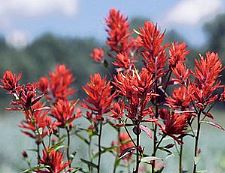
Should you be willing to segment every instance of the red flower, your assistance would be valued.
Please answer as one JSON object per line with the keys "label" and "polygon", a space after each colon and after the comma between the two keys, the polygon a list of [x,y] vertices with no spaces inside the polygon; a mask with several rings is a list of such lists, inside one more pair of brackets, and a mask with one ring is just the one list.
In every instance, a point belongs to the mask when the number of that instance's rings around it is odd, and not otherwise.
{"label": "red flower", "polygon": [[192,72],[188,69],[186,67],[184,64],[185,63],[179,62],[177,63],[175,68],[172,68],[172,71],[175,77],[175,78],[172,79],[172,80],[174,83],[185,84],[187,81],[191,73]]}
{"label": "red flower", "polygon": [[161,126],[161,130],[162,130],[164,134],[168,135],[175,139],[179,144],[180,142],[179,137],[185,134],[186,133],[187,125],[187,120],[189,119],[190,115],[186,113],[181,114],[175,113],[171,113],[169,112],[165,109],[161,109],[160,112],[160,117],[163,121],[164,122],[164,126]]}
{"label": "red flower", "polygon": [[46,77],[41,77],[38,82],[38,87],[40,90],[41,91],[44,93],[47,93],[48,92],[49,82],[48,78]]}
{"label": "red flower", "polygon": [[44,106],[41,102],[37,102],[36,104],[32,106],[30,110],[25,111],[25,120],[23,120],[19,126],[19,127],[23,129],[22,132],[26,135],[30,137],[35,139],[37,143],[40,143],[46,135],[47,135],[53,131],[55,127],[51,120],[51,118],[47,115],[48,113]]}
{"label": "red flower", "polygon": [[196,101],[197,106],[201,109],[203,109],[209,104],[213,103],[219,97],[215,93],[216,90],[221,87],[220,82],[218,79],[219,75],[223,68],[222,69],[222,64],[217,54],[213,53],[207,53],[205,58],[201,56],[201,58],[199,61],[195,60],[195,71],[194,73],[195,81],[196,82],[191,85],[193,92],[193,100]]}
{"label": "red flower", "polygon": [[90,55],[92,59],[96,62],[102,62],[104,56],[104,52],[102,48],[94,48],[91,53],[91,55]]}
{"label": "red flower", "polygon": [[116,119],[121,119],[124,113],[125,104],[124,103],[121,99],[120,101],[114,103],[111,110],[112,114],[112,117]]}
{"label": "red flower", "polygon": [[210,52],[206,53],[206,58],[205,58],[201,56],[201,58],[199,61],[195,60],[195,71],[194,75],[196,79],[196,83],[197,82],[201,85],[207,85],[211,86],[214,84],[223,68],[222,69],[222,64],[218,56],[219,55],[215,53],[211,53]]}
{"label": "red flower", "polygon": [[118,145],[118,147],[117,151],[120,155],[120,157],[124,160],[128,161],[130,160],[134,149],[134,145],[132,141],[131,140],[131,139],[127,133],[123,132],[121,132],[119,136],[119,141],[111,143],[114,145]]}
{"label": "red flower", "polygon": [[21,73],[18,75],[12,73],[12,72],[8,70],[6,71],[5,72],[2,79],[0,80],[2,84],[1,86],[0,84],[0,87],[10,92],[10,93],[15,91],[19,85],[19,83],[18,85],[20,79],[21,79],[22,74]]}
{"label": "red flower", "polygon": [[131,60],[128,56],[127,54],[123,53],[124,54],[120,53],[118,55],[117,53],[116,59],[113,63],[114,65],[120,68],[128,69],[129,68],[131,64]]}
{"label": "red flower", "polygon": [[39,89],[46,94],[46,98],[52,100],[54,101],[52,102],[56,102],[59,100],[65,100],[75,92],[75,90],[74,89],[70,87],[72,83],[74,80],[74,78],[70,70],[64,65],[57,65],[55,71],[51,72],[49,75],[49,79],[45,77],[42,77],[39,81]]}
{"label": "red flower", "polygon": [[152,75],[150,75],[147,69],[143,68],[139,75],[136,70],[132,70],[124,74],[123,73],[119,73],[118,75],[114,77],[114,84],[117,88],[117,92],[123,96],[125,96],[128,101],[125,107],[128,113],[127,116],[128,117],[133,121],[141,121],[149,113],[150,109],[146,108],[147,104],[148,104],[152,97],[152,83],[153,85]]}
{"label": "red flower", "polygon": [[51,113],[54,118],[56,118],[57,122],[56,121],[57,126],[64,128],[68,125],[71,126],[73,121],[81,116],[81,112],[80,109],[77,109],[75,114],[75,108],[76,102],[70,102],[67,100],[59,100],[54,106],[52,109]]}
{"label": "red flower", "polygon": [[[130,148],[134,147],[134,145],[130,138],[128,134],[124,132],[123,132],[121,133],[120,134],[119,139],[120,143],[119,144],[119,148],[120,154],[124,152],[126,150]],[[132,152],[129,153],[129,154],[122,158],[125,160],[130,160],[132,155]]]}
{"label": "red flower", "polygon": [[188,52],[187,47],[185,43],[184,42],[180,43],[175,42],[177,43],[172,43],[172,44],[169,50],[170,57],[169,60],[169,64],[171,67],[175,67],[178,62],[182,62],[183,63],[185,61],[186,57],[187,54],[188,56],[189,50]]}
{"label": "red flower", "polygon": [[151,58],[158,56],[162,51],[162,45],[164,37],[164,34],[161,34],[156,25],[155,25],[151,22],[145,22],[143,27],[141,29],[140,27],[140,32],[139,37],[141,38],[141,42],[140,43],[145,49],[145,50],[149,52],[151,56]]}
{"label": "red flower", "polygon": [[118,75],[114,77],[114,85],[118,88],[118,92],[124,96],[125,96],[128,98],[143,96],[143,94],[149,93],[151,91],[153,82],[153,77],[148,71],[146,68],[142,68],[142,69],[139,75],[136,70],[132,70],[127,73],[123,74],[124,73],[119,73]]}
{"label": "red flower", "polygon": [[110,111],[110,106],[115,96],[116,95],[112,93],[112,87],[110,84],[110,82],[107,82],[106,79],[101,77],[100,74],[96,73],[90,77],[90,82],[86,84],[87,85],[83,87],[83,89],[88,96],[84,101],[84,102],[82,105],[83,107],[88,109],[92,111],[92,113],[88,115],[91,117],[91,115],[95,114],[97,119],[102,119],[102,115]]}
{"label": "red flower", "polygon": [[145,61],[145,65],[149,72],[154,74],[157,77],[163,76],[164,72],[163,68],[165,67],[166,59],[165,46],[162,46],[163,40],[164,38],[164,34],[161,34],[160,32],[154,24],[150,22],[145,22],[143,27],[141,28],[140,29],[139,37],[141,38],[140,46],[143,48],[142,53],[143,56]]}
{"label": "red flower", "polygon": [[169,106],[175,109],[180,108],[181,110],[185,110],[186,108],[190,107],[191,100],[191,96],[192,94],[190,90],[190,87],[186,88],[185,86],[181,86],[181,87],[174,89],[172,96],[173,97],[169,97],[165,100],[167,100],[168,106]]}
{"label": "red flower", "polygon": [[108,28],[106,30],[108,33],[107,44],[111,49],[113,51],[117,52],[117,53],[126,51],[129,46],[129,38],[130,34],[129,29],[129,24],[126,17],[123,16],[120,12],[115,9],[111,9],[109,13],[109,15],[106,19],[106,23]]}
{"label": "red flower", "polygon": [[37,88],[36,84],[33,84],[29,83],[24,86],[19,86],[13,94],[13,97],[14,95],[15,99],[11,101],[12,108],[6,108],[9,110],[17,110],[26,111],[30,109],[32,105],[33,106],[36,103],[41,99],[43,95],[37,95]]}
{"label": "red flower", "polygon": [[[47,170],[37,171],[37,173],[61,173],[63,171],[68,172],[69,169],[67,167],[69,166],[69,162],[64,162],[63,159],[63,153],[59,152],[61,151],[56,151],[53,149],[49,149],[46,151],[47,150],[43,150],[43,156],[41,160],[40,159],[40,163],[44,165],[49,167],[45,168]],[[67,171],[64,170],[67,169]]]}

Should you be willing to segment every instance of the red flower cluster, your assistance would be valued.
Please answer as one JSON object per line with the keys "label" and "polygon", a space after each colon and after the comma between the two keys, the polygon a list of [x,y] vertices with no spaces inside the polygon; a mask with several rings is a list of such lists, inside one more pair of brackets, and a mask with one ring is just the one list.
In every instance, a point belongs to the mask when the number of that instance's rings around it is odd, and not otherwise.
{"label": "red flower cluster", "polygon": [[176,67],[176,65],[178,62],[182,62],[183,63],[185,61],[186,57],[187,54],[188,56],[189,51],[186,49],[187,47],[185,43],[173,43],[170,48],[169,51],[169,56],[170,54],[169,61],[169,65],[172,67]]}
{"label": "red flower cluster", "polygon": [[35,139],[36,143],[38,143],[40,144],[44,137],[50,134],[55,128],[55,124],[54,124],[49,116],[47,116],[48,112],[48,111],[43,109],[44,107],[44,106],[41,102],[37,102],[36,104],[32,106],[30,110],[26,111],[25,112],[25,120],[23,120],[19,126],[20,127],[24,130],[21,131],[26,135],[30,137]]}
{"label": "red flower cluster", "polygon": [[6,90],[10,93],[15,92],[15,91],[19,85],[19,81],[21,78],[22,74],[16,75],[11,72],[11,71],[8,70],[6,71],[5,72],[2,79],[0,80],[2,84],[1,86],[0,84],[0,87]]}
{"label": "red flower cluster", "polygon": [[76,102],[70,102],[67,100],[59,100],[53,107],[51,113],[52,116],[57,120],[56,125],[57,123],[57,126],[64,128],[68,126],[72,127],[72,123],[73,121],[81,116],[81,112],[80,109],[77,109],[75,114],[75,110]]}
{"label": "red flower cluster", "polygon": [[[109,112],[112,101],[114,99],[115,95],[115,92],[113,95],[112,91],[112,87],[110,84],[110,82],[107,82],[106,79],[101,77],[100,74],[97,73],[90,77],[90,82],[86,84],[83,88],[85,92],[88,96],[84,101],[84,102],[82,105],[83,107],[88,109],[91,110],[91,113],[88,113],[88,117],[93,120],[102,120],[102,115]],[[92,117],[94,115],[97,117]]]}
{"label": "red flower cluster", "polygon": [[55,70],[49,74],[49,80],[48,77],[44,77],[40,78],[39,83],[39,88],[42,92],[46,94],[47,99],[49,99],[53,101],[53,102],[57,102],[59,100],[64,100],[69,99],[67,98],[73,94],[74,94],[75,90],[72,88],[70,86],[74,80],[74,78],[70,70],[64,65],[58,65]]}
{"label": "red flower cluster", "polygon": [[61,173],[62,171],[67,172],[69,172],[70,169],[68,167],[70,163],[68,162],[64,162],[63,159],[63,153],[59,152],[61,151],[56,151],[53,149],[45,149],[47,150],[43,150],[43,156],[41,160],[40,159],[40,163],[46,166],[45,170],[39,170],[35,172],[40,173]]}
{"label": "red flower cluster", "polygon": [[180,137],[186,133],[186,131],[188,124],[187,120],[189,119],[190,115],[186,113],[180,114],[176,113],[172,113],[168,112],[169,111],[165,109],[161,109],[160,112],[160,117],[163,121],[164,122],[164,126],[161,126],[161,130],[162,130],[164,134],[168,135],[175,139],[176,141],[180,143],[179,137]]}
{"label": "red flower cluster", "polygon": [[129,46],[129,39],[130,33],[129,28],[129,24],[126,17],[123,16],[120,12],[115,9],[111,9],[109,13],[109,15],[106,19],[106,23],[108,28],[106,30],[108,33],[107,44],[111,49],[111,50],[116,52],[117,53],[126,51]]}
{"label": "red flower cluster", "polygon": [[180,62],[177,63],[175,68],[172,68],[172,71],[175,77],[175,78],[172,79],[172,81],[175,85],[177,83],[179,84],[183,84],[187,83],[187,81],[191,73],[192,72],[188,69],[187,68],[184,63]]}
{"label": "red flower cluster", "polygon": [[91,53],[90,55],[92,59],[96,62],[102,62],[104,56],[104,52],[103,49],[99,48],[94,48]]}
{"label": "red flower cluster", "polygon": [[146,108],[147,105],[151,99],[152,93],[152,86],[153,82],[152,77],[148,72],[148,70],[144,68],[143,67],[139,75],[136,70],[128,71],[126,74],[120,73],[114,78],[114,84],[117,88],[117,92],[128,99],[128,104],[124,107],[126,108],[128,113],[127,115],[131,120],[136,121],[141,121],[146,115],[150,115],[152,113],[151,109]]}
{"label": "red flower cluster", "polygon": [[3,78],[1,81],[2,84],[1,87],[2,88],[8,91],[15,98],[11,102],[12,107],[7,109],[12,110],[17,110],[26,111],[28,110],[36,103],[42,98],[42,95],[38,95],[37,92],[37,88],[36,84],[33,84],[29,83],[25,85],[21,85],[19,84],[19,80],[20,80],[22,75],[20,73],[18,76],[10,71],[6,71],[3,76]]}
{"label": "red flower cluster", "polygon": [[134,147],[134,145],[131,139],[127,133],[123,132],[121,132],[119,136],[119,140],[118,138],[119,141],[115,142],[113,142],[113,145],[117,145],[118,146],[117,150],[118,150],[117,152],[119,153],[121,158],[124,160],[129,161],[131,158],[133,153]]}
{"label": "red flower cluster", "polygon": [[167,98],[167,102],[168,106],[174,109],[177,109],[184,110],[189,107],[190,107],[191,101],[192,101],[191,98],[192,92],[191,94],[190,87],[186,88],[185,86],[180,86],[182,87],[179,87],[175,89],[174,90],[172,96]]}
{"label": "red flower cluster", "polygon": [[112,110],[111,108],[112,116],[113,118],[118,119],[118,120],[122,118],[124,114],[124,110],[125,106],[124,102],[122,100],[118,100],[120,101],[113,103]]}
{"label": "red flower cluster", "polygon": [[141,45],[143,49],[142,51],[142,55],[145,61],[145,65],[149,72],[153,74],[157,77],[159,77],[163,75],[164,73],[164,69],[166,61],[166,59],[165,46],[162,46],[163,41],[164,37],[164,34],[161,34],[160,32],[154,24],[150,22],[145,22],[143,27],[141,28],[140,29],[139,38],[140,36],[140,47]]}
{"label": "red flower cluster", "polygon": [[115,66],[120,68],[129,69],[132,63],[131,59],[130,59],[126,53],[120,53],[118,54],[117,54],[116,58],[114,59],[117,59],[113,62],[113,66],[114,64]]}
{"label": "red flower cluster", "polygon": [[196,103],[196,104],[199,108],[203,110],[206,106],[212,103],[217,99],[218,99],[218,95],[214,93],[218,88],[222,87],[219,80],[218,79],[219,75],[223,68],[222,69],[222,64],[217,54],[213,53],[207,53],[205,58],[201,56],[201,58],[199,61],[195,60],[195,69],[194,74],[195,80],[192,84],[191,86],[193,91],[192,98]]}

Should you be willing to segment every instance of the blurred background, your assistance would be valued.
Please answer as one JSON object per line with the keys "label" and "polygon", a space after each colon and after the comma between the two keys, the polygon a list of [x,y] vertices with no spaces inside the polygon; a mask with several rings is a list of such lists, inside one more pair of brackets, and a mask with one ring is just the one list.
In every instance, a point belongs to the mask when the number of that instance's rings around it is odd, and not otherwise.
{"label": "blurred background", "polygon": [[[109,9],[114,8],[119,9],[123,14],[127,16],[131,24],[131,28],[137,28],[147,20],[151,20],[159,26],[160,30],[166,32],[166,41],[185,41],[191,53],[188,57],[188,63],[190,67],[193,66],[194,59],[198,57],[198,54],[205,54],[206,51],[217,51],[225,64],[225,1],[221,0],[151,0],[145,1],[131,0],[109,0],[105,1],[97,0],[6,0],[0,0],[0,73],[1,77],[5,70],[9,69],[15,72],[23,72],[23,82],[38,80],[42,75],[47,75],[49,71],[54,69],[55,65],[62,63],[67,65],[73,72],[76,78],[75,85],[77,89],[77,96],[82,98],[83,94],[80,87],[87,82],[90,74],[97,71],[105,74],[104,68],[92,62],[89,55],[91,51],[94,47],[105,47],[105,41],[107,36],[105,30],[105,18],[108,14]],[[28,149],[32,143],[25,137],[21,134],[17,125],[23,116],[9,113],[3,109],[8,105],[8,97],[1,89],[0,97],[0,173],[10,173],[19,172],[23,167],[21,164],[21,153],[23,149]],[[202,167],[210,173],[225,173],[225,133],[207,127],[207,133],[203,135],[201,143],[205,158],[201,161]],[[221,125],[225,128],[225,109],[224,105],[219,105],[214,113]],[[187,149],[186,168],[192,162],[188,157],[188,153],[192,152]],[[169,163],[166,172],[170,173],[173,168]],[[221,79],[225,84],[225,71]]]}

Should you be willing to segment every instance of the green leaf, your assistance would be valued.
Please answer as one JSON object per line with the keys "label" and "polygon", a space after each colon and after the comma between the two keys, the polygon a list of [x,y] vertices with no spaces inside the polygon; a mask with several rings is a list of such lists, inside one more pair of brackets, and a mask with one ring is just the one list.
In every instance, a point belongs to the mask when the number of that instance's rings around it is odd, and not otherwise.
{"label": "green leaf", "polygon": [[81,161],[89,166],[94,167],[92,168],[97,168],[99,167],[95,164],[91,162],[84,159],[81,159]]}
{"label": "green leaf", "polygon": [[30,168],[23,171],[20,173],[32,173],[36,170],[50,167],[48,166],[35,166],[37,167]]}
{"label": "green leaf", "polygon": [[119,158],[122,159],[123,158],[128,154],[132,153],[135,149],[135,147],[130,147],[122,151],[122,153],[121,153]]}
{"label": "green leaf", "polygon": [[205,123],[215,127],[224,131],[225,130],[222,126],[215,122],[209,121],[200,121],[200,123]]}
{"label": "green leaf", "polygon": [[164,148],[169,149],[174,147],[174,144],[169,144],[163,147]]}
{"label": "green leaf", "polygon": [[[103,154],[107,152],[113,153],[117,147],[116,146],[112,146],[110,147],[102,147],[102,150],[100,151],[102,155]],[[94,158],[98,157],[99,153],[98,151],[97,153],[94,153],[96,154],[92,157]]]}
{"label": "green leaf", "polygon": [[163,147],[159,147],[158,149],[162,151],[164,151],[168,153],[170,155],[173,153],[169,150]]}
{"label": "green leaf", "polygon": [[71,157],[72,161],[77,153],[75,150],[74,153],[73,151],[70,155],[70,159]]}
{"label": "green leaf", "polygon": [[76,131],[75,134],[77,137],[88,145],[90,144],[90,142],[78,133]]}
{"label": "green leaf", "polygon": [[53,145],[52,145],[50,149],[53,149],[57,151],[58,150],[62,148],[64,148],[64,138],[61,138],[58,142]]}
{"label": "green leaf", "polygon": [[27,149],[27,151],[37,152],[37,149]]}

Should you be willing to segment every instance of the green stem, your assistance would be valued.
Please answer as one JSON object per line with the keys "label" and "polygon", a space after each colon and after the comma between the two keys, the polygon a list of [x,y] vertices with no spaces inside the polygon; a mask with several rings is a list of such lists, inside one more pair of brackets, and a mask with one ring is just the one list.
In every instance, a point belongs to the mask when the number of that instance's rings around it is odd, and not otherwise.
{"label": "green stem", "polygon": [[[114,162],[114,164],[113,173],[116,173],[117,165],[117,163],[119,158],[119,154],[120,153],[116,152],[116,156]],[[120,128],[118,128],[117,130],[118,134],[118,138],[117,136],[118,140],[117,138],[118,144],[118,148],[120,144],[121,146],[120,133]]]}
{"label": "green stem", "polygon": [[39,166],[40,162],[40,158],[41,160],[40,153],[40,145],[41,144],[37,143],[37,163]]}
{"label": "green stem", "polygon": [[136,135],[137,137],[136,152],[136,169],[135,173],[138,173],[139,166],[140,162],[139,157],[139,152],[140,138],[140,132],[139,134],[140,129],[140,125],[138,122],[137,127],[137,131]]}
{"label": "green stem", "polygon": [[[91,162],[93,161],[92,156],[91,147],[92,137],[90,137],[89,142],[88,148],[89,158]],[[89,169],[90,173],[94,172],[93,171],[93,168],[90,164],[89,167]]]}
{"label": "green stem", "polygon": [[101,142],[102,128],[102,122],[100,122],[100,128],[98,138],[98,162],[97,169],[97,173],[100,173],[101,161]]}
{"label": "green stem", "polygon": [[[158,147],[157,146],[157,126],[158,125],[154,124],[154,128],[153,143],[153,152],[152,156],[155,157],[156,156],[156,152]],[[152,165],[152,173],[155,173],[155,160],[153,160]],[[158,106],[156,103],[156,116],[154,117],[158,118]]]}
{"label": "green stem", "polygon": [[[181,144],[180,146],[179,159],[179,173],[182,173],[183,171],[182,161],[183,155],[183,144]],[[183,138],[182,136],[181,141],[183,143]]]}
{"label": "green stem", "polygon": [[194,155],[194,162],[193,169],[193,173],[196,173],[197,166],[196,159],[198,155],[198,145],[200,133],[200,130],[201,126],[199,125],[201,125],[200,121],[201,111],[199,111],[197,118],[197,134],[195,138],[195,148],[194,152],[195,150]]}
{"label": "green stem", "polygon": [[66,128],[67,136],[67,159],[69,163],[69,168],[71,168],[71,164],[70,151],[70,131],[68,127]]}

